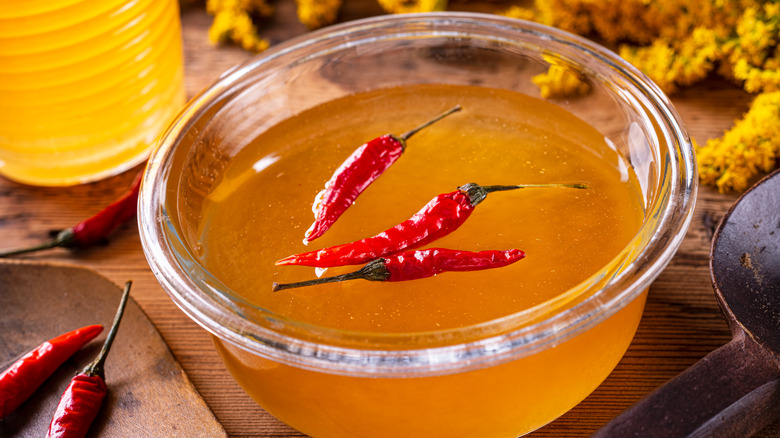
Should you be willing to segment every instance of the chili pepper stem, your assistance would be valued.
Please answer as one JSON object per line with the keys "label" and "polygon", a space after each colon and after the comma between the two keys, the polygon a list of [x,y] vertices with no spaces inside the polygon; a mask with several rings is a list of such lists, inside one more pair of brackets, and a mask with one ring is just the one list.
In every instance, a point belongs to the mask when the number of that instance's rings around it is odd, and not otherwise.
{"label": "chili pepper stem", "polygon": [[96,214],[72,227],[62,230],[50,241],[31,247],[4,251],[0,252],[0,258],[23,254],[58,247],[89,247],[101,241],[123,223],[135,215],[139,190],[143,172],[140,172],[136,177],[130,189],[119,198]]}
{"label": "chili pepper stem", "polygon": [[370,262],[360,269],[356,271],[339,275],[292,283],[285,284],[274,282],[272,289],[274,292],[286,289],[317,285],[326,283],[346,281],[356,279],[363,279],[371,281],[384,281],[389,277],[389,273],[386,268],[384,259],[380,258]]}
{"label": "chili pepper stem", "polygon": [[86,367],[83,372],[88,376],[92,376],[96,375],[102,377],[104,376],[104,366],[106,358],[116,336],[119,324],[122,318],[129,296],[132,281],[127,281],[119,305],[109,332],[103,345],[101,350],[95,360]]}
{"label": "chili pepper stem", "polygon": [[483,186],[486,192],[504,191],[517,189],[530,188],[566,188],[585,189],[589,188],[589,185],[585,183],[553,183],[549,184],[532,184],[510,185],[503,185]]}
{"label": "chili pepper stem", "polygon": [[455,112],[459,111],[462,109],[460,105],[456,105],[456,106],[448,110],[432,119],[413,129],[399,136],[399,138],[405,142],[407,140],[412,136],[421,130],[433,124]]}
{"label": "chili pepper stem", "polygon": [[47,242],[35,246],[5,251],[0,252],[0,258],[4,258],[37,251],[59,247],[67,247],[75,245],[75,235],[72,229],[66,229],[59,232],[55,238]]}
{"label": "chili pepper stem", "polygon": [[489,192],[504,191],[519,189],[534,188],[563,188],[586,189],[590,187],[587,183],[561,183],[539,184],[502,185],[482,186],[475,183],[470,183],[457,188],[463,193],[467,195],[472,205],[475,206],[484,200]]}

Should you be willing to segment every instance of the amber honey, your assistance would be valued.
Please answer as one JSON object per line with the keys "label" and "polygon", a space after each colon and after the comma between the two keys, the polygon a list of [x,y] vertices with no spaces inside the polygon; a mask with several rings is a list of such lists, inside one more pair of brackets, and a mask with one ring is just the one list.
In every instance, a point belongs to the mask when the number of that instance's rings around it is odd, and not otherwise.
{"label": "amber honey", "polygon": [[16,181],[34,185],[61,186],[89,182],[118,173],[145,160],[151,147],[185,102],[178,1],[170,0],[50,0],[39,2],[0,0],[0,174]]}
{"label": "amber honey", "polygon": [[[643,206],[638,184],[626,161],[599,132],[556,105],[513,92],[466,86],[420,85],[358,94],[323,104],[284,121],[260,135],[232,159],[204,203],[199,231],[200,262],[217,278],[254,305],[304,324],[356,332],[385,333],[433,332],[473,326],[545,305],[609,264],[631,241],[643,221]],[[604,379],[625,351],[638,323],[644,303],[643,296],[598,326],[553,348],[507,363],[467,372],[420,378],[364,378],[309,371],[263,359],[218,340],[218,348],[238,381],[262,406],[282,420],[315,437],[390,437],[405,436],[512,437],[534,430],[578,403]],[[588,189],[527,189],[489,194],[461,228],[430,246],[471,250],[520,248],[526,252],[526,259],[505,268],[477,272],[447,273],[419,281],[384,283],[361,280],[272,293],[271,283],[312,279],[321,273],[310,267],[274,266],[275,261],[288,255],[352,241],[376,234],[409,218],[433,197],[470,182],[486,185],[586,182]],[[369,188],[324,236],[304,246],[303,237],[313,219],[312,202],[336,168],[361,144],[384,133],[403,133],[458,103],[464,109],[414,135],[400,160]],[[343,273],[360,267],[328,268],[326,275]],[[592,349],[593,342],[610,347]]]}

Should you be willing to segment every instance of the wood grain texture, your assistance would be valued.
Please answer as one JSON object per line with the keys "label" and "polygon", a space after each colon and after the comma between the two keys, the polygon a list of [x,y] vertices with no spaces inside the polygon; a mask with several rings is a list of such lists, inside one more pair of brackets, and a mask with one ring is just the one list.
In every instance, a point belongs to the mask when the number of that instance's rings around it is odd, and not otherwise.
{"label": "wood grain texture", "polygon": [[[68,386],[72,377],[81,371],[98,353],[113,320],[122,290],[104,277],[90,270],[62,265],[0,261],[0,282],[3,286],[0,301],[3,317],[0,323],[0,370],[44,341],[74,329],[93,324],[102,324],[106,330],[56,370],[26,402],[0,422],[0,437],[38,437],[45,436],[61,395]],[[109,390],[100,412],[90,428],[89,437],[221,437],[227,434],[190,382],[151,322],[132,298],[135,292],[131,289],[131,296],[105,366],[105,377]]]}
{"label": "wood grain texture", "polygon": [[[587,437],[637,400],[730,339],[730,334],[715,300],[708,271],[707,258],[712,232],[719,219],[736,199],[737,195],[722,195],[707,187],[701,187],[691,228],[672,262],[651,287],[645,313],[637,334],[627,354],[607,380],[587,399],[555,422],[533,433],[532,437]],[[303,436],[276,420],[257,406],[231,378],[217,356],[209,335],[178,310],[155,280],[142,254],[135,223],[131,222],[116,231],[108,246],[79,252],[57,249],[26,258],[47,262],[63,262],[93,268],[119,285],[130,277],[135,281],[133,296],[155,324],[199,392],[232,437],[261,437],[290,438]],[[78,187],[53,189],[28,187],[0,179],[0,247],[15,247],[33,244],[47,237],[47,230],[71,226],[120,194],[131,182],[135,172],[128,172],[110,179]],[[673,96],[672,100],[688,126],[690,135],[700,142],[721,135],[748,107],[751,97],[730,83],[713,78]],[[206,34],[211,19],[198,6],[183,11],[186,87],[190,97],[214,81],[223,71],[252,56],[234,47],[211,47]],[[373,1],[347,0],[343,20],[379,12]],[[489,10],[497,8],[497,3],[453,2],[455,8]],[[292,30],[276,30],[279,40],[304,31],[292,23]],[[292,0],[282,0],[276,3],[280,13],[294,11]],[[780,427],[775,424],[759,435],[765,437],[780,436]]]}

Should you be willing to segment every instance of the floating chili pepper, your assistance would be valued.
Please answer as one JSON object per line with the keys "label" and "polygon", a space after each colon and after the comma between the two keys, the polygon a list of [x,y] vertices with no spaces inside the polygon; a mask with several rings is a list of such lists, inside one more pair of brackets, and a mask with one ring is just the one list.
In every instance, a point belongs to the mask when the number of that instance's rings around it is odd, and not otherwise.
{"label": "floating chili pepper", "polygon": [[113,323],[102,348],[96,359],[79,374],[75,376],[62,396],[56,409],[47,434],[47,438],[80,438],[84,437],[97,414],[107,393],[107,388],[104,378],[104,365],[107,355],[116,335],[129,295],[131,282],[127,281]]}
{"label": "floating chili pepper", "polygon": [[453,192],[439,195],[434,198],[412,217],[398,225],[371,237],[345,244],[289,256],[276,262],[276,265],[298,265],[320,267],[331,267],[364,263],[388,255],[394,254],[404,250],[418,248],[450,233],[462,225],[470,215],[476,206],[485,199],[489,192],[527,188],[547,188],[551,187],[574,188],[588,188],[586,184],[539,184],[503,186],[481,186],[470,182]]}
{"label": "floating chili pepper", "polygon": [[95,337],[104,329],[101,325],[90,325],[63,334],[43,343],[19,359],[0,375],[0,419],[11,413],[33,394],[36,389],[59,367],[78,350]]}
{"label": "floating chili pepper", "polygon": [[358,271],[340,275],[287,284],[273,283],[273,290],[277,291],[285,289],[356,279],[363,279],[373,281],[404,281],[420,279],[451,271],[473,271],[497,268],[509,265],[518,261],[525,257],[525,253],[517,248],[503,251],[495,250],[488,250],[476,252],[436,248],[431,249],[409,251],[392,256],[378,259],[370,262]]}
{"label": "floating chili pepper", "polygon": [[102,241],[111,233],[123,223],[135,216],[137,209],[137,203],[142,174],[140,172],[129,190],[115,201],[93,216],[70,228],[61,231],[50,241],[31,247],[0,252],[0,257],[7,257],[57,247],[74,247],[85,248],[96,244]]}
{"label": "floating chili pepper", "polygon": [[388,169],[402,154],[406,147],[406,141],[414,134],[449,115],[460,110],[461,106],[456,106],[433,119],[399,136],[389,134],[383,135],[364,144],[354,151],[339,167],[315,198],[314,209],[316,218],[313,224],[305,233],[305,242],[311,241],[319,237],[326,232],[339,217],[353,204],[356,199],[365,189]]}

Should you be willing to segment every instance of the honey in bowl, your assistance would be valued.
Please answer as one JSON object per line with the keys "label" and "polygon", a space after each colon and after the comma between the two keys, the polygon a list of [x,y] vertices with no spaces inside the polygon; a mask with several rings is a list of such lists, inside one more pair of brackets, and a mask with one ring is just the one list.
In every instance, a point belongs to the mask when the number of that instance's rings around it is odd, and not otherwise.
{"label": "honey in bowl", "polygon": [[[355,94],[316,106],[284,121],[262,133],[231,159],[203,203],[198,232],[199,261],[212,275],[251,304],[294,321],[337,330],[372,333],[419,333],[471,327],[542,306],[559,297],[609,264],[633,240],[645,216],[638,180],[625,160],[596,129],[556,105],[512,91],[460,85],[414,85]],[[267,360],[217,339],[218,349],[239,383],[269,412],[303,432],[316,437],[387,437],[405,436],[512,437],[532,431],[578,403],[606,377],[626,349],[637,326],[644,303],[644,295],[602,323],[554,348],[507,363],[461,373],[406,379],[345,376],[312,371]],[[445,273],[421,280],[391,283],[358,280],[273,292],[270,285],[312,279],[324,273],[308,266],[276,266],[274,262],[289,255],[350,242],[377,234],[408,219],[435,196],[471,182],[486,185],[585,183],[589,188],[532,188],[490,193],[461,227],[428,246],[473,251],[517,248],[526,252],[526,258],[509,266],[481,271]],[[400,134],[457,104],[463,109],[413,135],[399,160],[372,184],[323,236],[305,245],[302,238],[314,219],[311,204],[336,169],[360,145],[385,133]],[[326,269],[328,276],[357,270],[360,265]],[[608,350],[588,348],[590,342],[610,346]]]}

